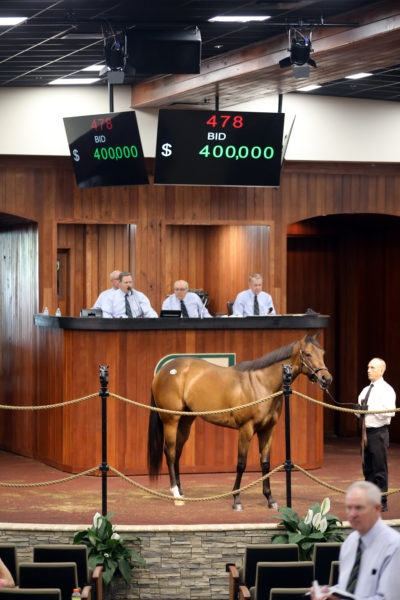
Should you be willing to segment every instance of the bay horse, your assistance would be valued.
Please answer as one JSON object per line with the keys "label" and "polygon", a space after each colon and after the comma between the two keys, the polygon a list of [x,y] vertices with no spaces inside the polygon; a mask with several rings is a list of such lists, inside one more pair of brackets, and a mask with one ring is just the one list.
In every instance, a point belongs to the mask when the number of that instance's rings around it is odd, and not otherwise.
{"label": "bay horse", "polygon": [[[314,336],[306,335],[301,339],[252,361],[239,363],[231,367],[217,366],[200,358],[180,357],[167,362],[154,377],[151,388],[151,406],[176,411],[187,411],[187,416],[151,411],[149,420],[147,458],[150,479],[158,478],[161,467],[164,448],[169,473],[171,494],[176,498],[183,498],[180,480],[179,462],[183,447],[189,436],[191,426],[197,416],[190,416],[191,412],[208,411],[240,406],[268,396],[283,389],[282,365],[287,363],[292,365],[292,380],[302,373],[325,390],[333,380],[323,360],[324,351],[318,342],[319,333]],[[261,469],[263,476],[268,474],[270,469],[270,451],[274,430],[282,410],[284,396],[280,395],[253,406],[225,413],[202,416],[208,423],[239,430],[236,476],[233,491],[239,489],[246,464],[249,444],[255,433],[258,437]],[[277,508],[277,504],[271,493],[269,478],[264,478],[263,483],[263,493],[267,500],[269,508]],[[239,494],[234,494],[233,510],[243,510]]]}

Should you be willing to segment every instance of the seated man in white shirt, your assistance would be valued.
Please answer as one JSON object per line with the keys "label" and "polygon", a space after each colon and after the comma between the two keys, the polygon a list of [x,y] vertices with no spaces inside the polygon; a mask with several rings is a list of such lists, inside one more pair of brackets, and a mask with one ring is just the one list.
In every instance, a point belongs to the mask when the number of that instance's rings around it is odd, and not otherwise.
{"label": "seated man in white shirt", "polygon": [[[398,556],[400,545],[400,536],[398,532],[383,522],[380,516],[381,508],[381,493],[379,488],[374,484],[368,481],[357,481],[347,488],[345,500],[347,515],[351,526],[354,530],[342,544],[339,557],[339,575],[338,584],[330,588],[323,587],[318,594],[314,586],[311,592],[311,600],[337,600],[337,598],[350,597],[359,600],[384,600],[388,597],[386,593],[391,572],[390,566],[394,557]],[[350,596],[345,595],[350,592]]]}
{"label": "seated man in white shirt", "polygon": [[120,270],[115,270],[110,273],[110,279],[112,287],[108,289],[101,292],[93,306],[90,308],[94,309],[98,308],[103,310],[103,305],[107,298],[112,295],[115,291],[119,289],[120,279],[119,281],[119,276],[121,272]]}
{"label": "seated man in white shirt", "polygon": [[189,292],[189,285],[187,281],[181,280],[177,280],[174,284],[174,293],[164,300],[162,306],[162,310],[182,310],[181,317],[203,318],[210,318],[212,317],[198,295],[193,292]]}
{"label": "seated man in white shirt", "polygon": [[253,316],[259,316],[274,315],[276,314],[271,295],[263,291],[262,290],[262,276],[256,273],[249,276],[249,289],[241,292],[237,296],[233,305],[233,315],[242,317]]}
{"label": "seated man in white shirt", "polygon": [[118,290],[113,294],[107,297],[103,304],[103,318],[157,318],[158,316],[155,310],[152,308],[149,300],[145,294],[132,288],[133,284],[132,274],[129,272],[121,272],[119,276],[120,285]]}

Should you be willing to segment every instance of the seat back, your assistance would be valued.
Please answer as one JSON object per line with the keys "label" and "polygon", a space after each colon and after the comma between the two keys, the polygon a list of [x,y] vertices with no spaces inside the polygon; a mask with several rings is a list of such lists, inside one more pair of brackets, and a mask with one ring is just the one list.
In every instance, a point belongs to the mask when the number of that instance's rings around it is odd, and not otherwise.
{"label": "seat back", "polygon": [[261,562],[290,561],[298,561],[298,546],[295,544],[271,544],[259,545],[255,544],[245,548],[245,553],[244,557],[243,568],[240,574],[240,583],[245,585],[249,588],[255,585],[257,563]]}
{"label": "seat back", "polygon": [[259,562],[257,565],[254,600],[269,600],[270,592],[272,588],[310,588],[313,580],[313,561],[297,561],[289,562],[285,562]]}
{"label": "seat back", "polygon": [[53,588],[45,589],[35,589],[29,588],[25,589],[11,588],[0,588],[0,600],[61,600],[61,593],[60,589],[51,589]]}
{"label": "seat back", "polygon": [[227,301],[227,310],[228,316],[231,316],[233,313],[233,306],[234,302],[232,301]]}
{"label": "seat back", "polygon": [[90,577],[88,561],[88,550],[86,545],[58,544],[50,545],[38,545],[33,547],[33,560],[35,563],[56,562],[56,563],[75,562],[77,567],[78,586],[82,588],[90,582]]}
{"label": "seat back", "polygon": [[329,579],[329,586],[332,586],[337,584],[338,583],[339,575],[339,561],[332,561],[331,563],[331,567]]}
{"label": "seat back", "polygon": [[18,584],[18,563],[16,545],[12,544],[0,544],[0,558],[10,572],[13,578],[16,585]]}
{"label": "seat back", "polygon": [[76,563],[72,562],[58,563],[21,563],[19,567],[19,582],[20,588],[51,588],[60,589],[62,600],[70,600],[73,589],[78,587],[77,570]]}
{"label": "seat back", "polygon": [[339,559],[339,554],[341,546],[341,542],[324,542],[319,543],[315,543],[313,552],[314,574],[314,580],[316,580],[322,585],[328,583],[331,569],[331,562]]}
{"label": "seat back", "polygon": [[269,600],[304,600],[305,594],[309,591],[310,587],[306,588],[272,588],[270,591],[270,595]]}

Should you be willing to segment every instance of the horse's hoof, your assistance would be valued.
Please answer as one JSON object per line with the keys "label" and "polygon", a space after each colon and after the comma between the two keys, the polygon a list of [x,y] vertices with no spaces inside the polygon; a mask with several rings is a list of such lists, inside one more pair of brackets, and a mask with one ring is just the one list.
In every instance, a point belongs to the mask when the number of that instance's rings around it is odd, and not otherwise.
{"label": "horse's hoof", "polygon": [[233,510],[236,511],[242,511],[243,509],[243,505],[240,503],[236,504],[233,505]]}
{"label": "horse's hoof", "polygon": [[278,510],[278,503],[275,501],[271,503],[269,503],[269,508],[274,510]]}

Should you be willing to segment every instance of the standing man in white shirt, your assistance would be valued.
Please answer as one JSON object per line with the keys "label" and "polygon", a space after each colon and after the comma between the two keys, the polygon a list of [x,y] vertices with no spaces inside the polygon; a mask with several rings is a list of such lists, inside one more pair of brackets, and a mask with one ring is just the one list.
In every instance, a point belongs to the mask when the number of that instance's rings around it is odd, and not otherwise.
{"label": "standing man in white shirt", "polygon": [[271,295],[263,291],[262,290],[262,276],[256,273],[249,276],[249,289],[243,291],[238,294],[233,305],[232,311],[234,316],[240,316],[244,317],[251,316],[259,316],[274,315],[276,314]]}
{"label": "standing man in white shirt", "polygon": [[196,318],[212,318],[206,307],[202,302],[200,297],[195,292],[189,292],[189,285],[187,281],[181,280],[177,280],[174,284],[174,293],[164,300],[162,306],[162,310],[181,310],[181,315],[183,318],[187,317]]}
{"label": "standing man in white shirt", "polygon": [[103,305],[103,318],[157,318],[158,316],[156,312],[151,306],[150,302],[146,295],[139,291],[132,288],[133,284],[132,274],[129,272],[121,272],[119,276],[120,284],[119,289],[113,294],[107,298]]}
{"label": "standing man in white shirt", "polygon": [[108,289],[101,292],[93,306],[90,308],[94,309],[98,308],[103,309],[103,305],[107,298],[112,295],[115,291],[119,289],[120,282],[119,277],[121,270],[115,270],[110,273],[110,279],[112,287]]}
{"label": "standing man in white shirt", "polygon": [[[357,407],[371,411],[388,409],[388,413],[367,414],[363,417],[365,421],[366,439],[361,440],[364,447],[363,473],[366,480],[376,484],[382,492],[388,492],[388,477],[387,452],[389,445],[389,435],[388,426],[396,413],[392,412],[396,406],[396,395],[394,389],[382,378],[386,368],[386,362],[380,358],[373,358],[368,364],[367,372],[370,385],[365,387],[359,395]],[[387,496],[382,495],[382,512],[388,511]]]}

